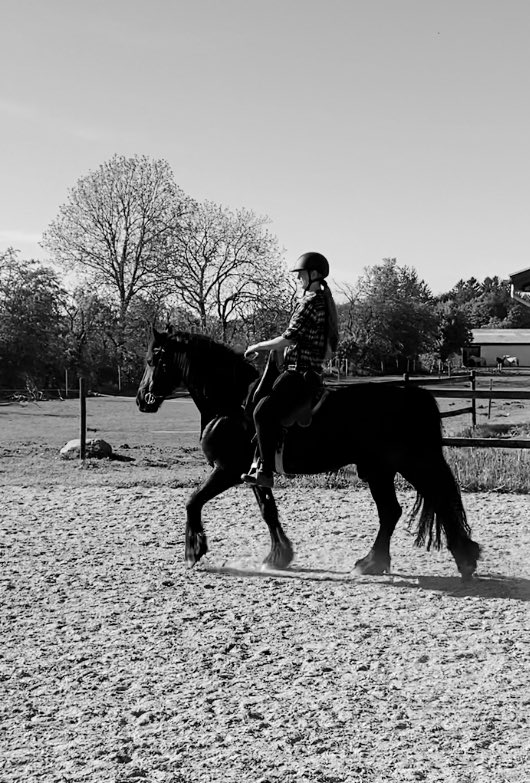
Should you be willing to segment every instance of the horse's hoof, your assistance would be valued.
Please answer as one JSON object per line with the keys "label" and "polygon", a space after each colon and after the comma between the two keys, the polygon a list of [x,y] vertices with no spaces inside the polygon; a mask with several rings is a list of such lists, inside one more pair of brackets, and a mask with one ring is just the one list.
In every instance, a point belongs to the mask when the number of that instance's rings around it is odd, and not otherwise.
{"label": "horse's hoof", "polygon": [[360,559],[355,563],[354,570],[354,574],[359,576],[366,575],[381,575],[390,572],[390,559],[369,555],[364,558]]}
{"label": "horse's hoof", "polygon": [[191,569],[197,565],[197,564],[202,558],[206,553],[206,551],[196,551],[192,550],[186,552],[185,557],[185,561],[187,569]]}
{"label": "horse's hoof", "polygon": [[207,553],[207,549],[203,551],[188,553],[185,556],[185,562],[188,569],[194,568]]}
{"label": "horse's hoof", "polygon": [[191,536],[186,540],[185,551],[185,561],[189,569],[194,566],[195,566],[208,551],[207,540],[205,534],[196,534],[195,536]]}
{"label": "horse's hoof", "polygon": [[450,550],[454,558],[463,582],[471,582],[477,569],[478,561],[481,556],[481,548],[476,542],[469,540],[464,547],[454,551]]}
{"label": "horse's hoof", "polygon": [[380,576],[386,574],[386,569],[378,568],[380,567],[370,566],[371,567],[360,566],[356,564],[353,571],[354,576]]}
{"label": "horse's hoof", "polygon": [[283,561],[279,561],[275,562],[271,561],[266,558],[263,561],[261,565],[261,571],[274,570],[278,571],[282,570],[286,570],[288,566],[290,561],[287,562]]}
{"label": "horse's hoof", "polygon": [[277,570],[286,570],[291,563],[294,557],[294,554],[291,548],[289,548],[279,553],[270,554],[262,561],[262,570],[270,569]]}

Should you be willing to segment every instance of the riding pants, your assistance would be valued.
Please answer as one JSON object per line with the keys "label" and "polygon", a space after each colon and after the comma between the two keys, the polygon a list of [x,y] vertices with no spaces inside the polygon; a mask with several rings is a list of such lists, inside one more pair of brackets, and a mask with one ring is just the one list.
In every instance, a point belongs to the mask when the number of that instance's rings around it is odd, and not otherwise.
{"label": "riding pants", "polygon": [[315,393],[316,387],[320,385],[320,379],[316,373],[306,376],[301,372],[290,370],[286,370],[276,380],[269,395],[259,402],[254,412],[254,419],[259,450],[262,462],[262,469],[269,474],[274,471],[276,449],[280,441],[282,430],[282,421],[288,418],[300,408],[311,401]]}

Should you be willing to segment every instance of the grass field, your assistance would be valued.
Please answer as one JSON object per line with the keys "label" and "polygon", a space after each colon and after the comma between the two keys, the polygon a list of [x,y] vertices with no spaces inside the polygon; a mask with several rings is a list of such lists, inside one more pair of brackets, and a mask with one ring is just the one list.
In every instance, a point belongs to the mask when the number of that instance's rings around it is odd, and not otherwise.
{"label": "grass field", "polygon": [[[530,493],[530,450],[513,450],[497,448],[484,449],[474,448],[448,448],[445,453],[462,489],[469,491],[487,491],[520,493],[525,494]],[[477,426],[473,432],[469,415],[444,419],[443,426],[445,434],[450,436],[507,437],[528,438],[530,425],[530,400],[493,400],[490,407],[488,400],[477,400]],[[491,381],[494,390],[515,389],[527,392],[530,388],[530,375],[520,372],[506,372],[501,375],[477,374],[477,389],[489,389]],[[440,409],[446,410],[468,404],[462,400],[440,400]]]}
{"label": "grass field", "polygon": [[[146,445],[152,443],[174,445],[176,439],[184,445],[196,445],[199,431],[199,414],[190,398],[180,398],[166,401],[156,415],[140,414],[133,398],[123,397],[89,397],[86,404],[88,437],[103,437],[116,447],[126,442]],[[0,406],[0,418],[3,442],[34,439],[36,444],[60,447],[70,439],[79,437],[79,424],[80,406],[78,400],[31,402],[4,404]]]}
{"label": "grass field", "polygon": [[199,444],[199,418],[197,410],[189,398],[181,398],[167,401],[156,415],[140,414],[133,398],[119,397],[89,397],[87,401],[87,438],[101,438],[110,443],[116,458],[112,460],[87,460],[84,471],[78,471],[79,461],[67,461],[59,458],[60,449],[69,441],[80,437],[79,401],[73,400],[0,404],[0,478],[5,485],[28,482],[45,484],[55,482],[78,486],[87,483],[134,485],[138,483],[185,485],[195,482],[208,471]]}

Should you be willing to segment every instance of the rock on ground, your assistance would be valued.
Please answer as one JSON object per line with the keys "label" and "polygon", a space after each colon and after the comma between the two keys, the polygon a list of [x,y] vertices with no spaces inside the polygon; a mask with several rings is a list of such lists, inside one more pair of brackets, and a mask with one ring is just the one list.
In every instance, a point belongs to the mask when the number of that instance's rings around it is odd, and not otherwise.
{"label": "rock on ground", "polygon": [[[113,452],[110,444],[102,439],[86,439],[86,456],[90,458],[107,458],[111,457]],[[80,439],[73,439],[63,446],[60,451],[61,458],[66,459],[72,459],[79,458],[81,451],[81,443]]]}

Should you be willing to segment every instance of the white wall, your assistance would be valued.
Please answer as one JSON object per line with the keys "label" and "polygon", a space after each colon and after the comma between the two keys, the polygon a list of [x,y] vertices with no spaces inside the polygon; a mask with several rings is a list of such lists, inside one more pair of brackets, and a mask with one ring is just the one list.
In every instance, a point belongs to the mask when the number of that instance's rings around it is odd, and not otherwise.
{"label": "white wall", "polygon": [[499,344],[497,345],[480,345],[480,353],[481,357],[486,358],[486,366],[496,366],[496,357],[500,357],[504,355],[515,356],[519,359],[519,366],[530,367],[530,345],[513,345]]}

